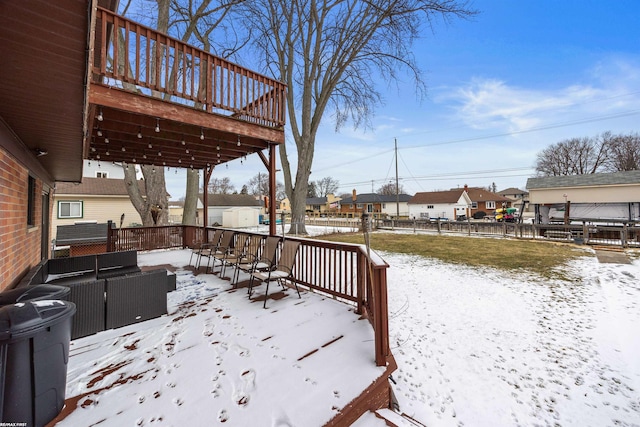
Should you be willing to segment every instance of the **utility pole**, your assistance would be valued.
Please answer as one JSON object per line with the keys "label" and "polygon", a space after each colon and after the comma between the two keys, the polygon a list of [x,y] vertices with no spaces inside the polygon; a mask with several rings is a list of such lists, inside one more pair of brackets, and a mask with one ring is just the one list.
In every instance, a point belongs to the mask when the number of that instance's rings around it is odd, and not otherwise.
{"label": "utility pole", "polygon": [[397,206],[396,213],[396,220],[400,219],[399,218],[399,192],[398,171],[398,161],[397,144],[397,140],[398,139],[394,138],[395,152],[395,165],[396,179],[395,183],[396,187],[396,208]]}

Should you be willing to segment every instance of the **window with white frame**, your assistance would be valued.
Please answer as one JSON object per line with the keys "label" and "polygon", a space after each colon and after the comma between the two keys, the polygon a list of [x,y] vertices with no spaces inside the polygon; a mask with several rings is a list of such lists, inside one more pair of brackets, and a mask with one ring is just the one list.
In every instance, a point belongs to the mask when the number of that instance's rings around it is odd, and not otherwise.
{"label": "window with white frame", "polygon": [[96,174],[96,178],[108,178],[108,172],[106,171],[96,171],[95,174]]}
{"label": "window with white frame", "polygon": [[494,209],[496,208],[495,201],[486,201],[485,204],[486,208],[489,209]]}
{"label": "window with white frame", "polygon": [[83,201],[58,201],[58,218],[83,218]]}

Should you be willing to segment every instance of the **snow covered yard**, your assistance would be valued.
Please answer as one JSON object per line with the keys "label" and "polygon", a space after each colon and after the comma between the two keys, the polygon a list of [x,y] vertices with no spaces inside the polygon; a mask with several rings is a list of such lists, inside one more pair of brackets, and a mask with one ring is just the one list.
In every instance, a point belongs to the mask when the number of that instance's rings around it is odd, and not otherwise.
{"label": "snow covered yard", "polygon": [[415,256],[381,253],[390,266],[388,273],[391,347],[400,369],[393,375],[394,388],[401,410],[429,426],[507,426],[528,425],[591,426],[640,426],[640,261],[629,264],[600,264],[594,256],[586,256],[567,265],[564,273],[569,280],[550,280],[525,273],[516,274],[490,269],[469,268]]}

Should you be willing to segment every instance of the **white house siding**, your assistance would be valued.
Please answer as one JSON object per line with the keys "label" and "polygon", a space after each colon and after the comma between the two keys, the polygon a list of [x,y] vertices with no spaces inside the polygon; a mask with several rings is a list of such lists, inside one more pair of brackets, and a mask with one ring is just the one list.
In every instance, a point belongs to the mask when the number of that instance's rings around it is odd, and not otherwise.
{"label": "white house siding", "polygon": [[446,204],[442,203],[440,204],[409,204],[409,217],[412,219],[446,218],[451,219],[455,219],[456,212],[459,215],[466,214],[467,205],[458,203],[454,204]]}
{"label": "white house siding", "polygon": [[566,194],[566,200],[572,203],[592,203],[596,201],[599,203],[634,202],[640,201],[640,185],[637,184],[633,185],[616,185],[598,186],[570,187],[558,188],[530,189],[529,196],[529,202],[532,204],[541,204],[564,203]]}
{"label": "white house siding", "polygon": [[399,202],[399,205],[395,202],[386,202],[381,204],[381,212],[388,215],[392,216],[396,216],[398,210],[399,208],[399,214],[401,217],[405,217],[409,215],[409,207],[407,202]]}
{"label": "white house siding", "polygon": [[[141,224],[141,219],[138,213],[132,205],[128,196],[121,196],[117,197],[113,196],[105,197],[100,196],[72,195],[63,195],[62,194],[54,196],[54,203],[52,211],[51,232],[52,239],[56,237],[57,225],[71,225],[76,222],[87,221],[94,221],[100,223],[105,223],[109,220],[113,221],[116,226],[119,226],[121,215],[125,214],[123,226],[129,226],[133,224]],[[82,218],[58,218],[58,201],[83,201],[83,213]]]}
{"label": "white house siding", "polygon": [[107,174],[107,178],[114,179],[124,179],[124,170],[120,164],[114,164],[111,162],[101,162],[84,160],[83,171],[83,177],[91,177],[93,178],[98,177],[97,174],[99,172]]}

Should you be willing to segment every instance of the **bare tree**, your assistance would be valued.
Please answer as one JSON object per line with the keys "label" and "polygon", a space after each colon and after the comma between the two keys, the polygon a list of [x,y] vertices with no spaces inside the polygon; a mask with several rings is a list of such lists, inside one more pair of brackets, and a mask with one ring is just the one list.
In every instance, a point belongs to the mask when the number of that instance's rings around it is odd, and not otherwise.
{"label": "bare tree", "polygon": [[539,176],[557,176],[587,174],[592,174],[602,171],[607,163],[609,142],[609,135],[607,133],[593,138],[586,137],[580,138],[574,138],[561,141],[544,149],[537,155],[536,170]]}
{"label": "bare tree", "polygon": [[211,178],[208,184],[208,190],[209,194],[232,194],[235,190],[235,186],[231,182],[230,177],[225,177],[221,178]]}
{"label": "bare tree", "polygon": [[312,181],[312,182],[309,183],[307,189],[307,193],[306,197],[309,198],[313,198],[318,197],[318,193],[316,183]]}
{"label": "bare tree", "polygon": [[329,194],[335,194],[339,187],[339,182],[336,178],[330,177],[325,177],[315,182],[316,191],[319,197],[325,197]]}
{"label": "bare tree", "polygon": [[145,193],[144,198],[137,183],[135,166],[123,163],[125,175],[125,182],[132,204],[139,214],[141,218],[143,226],[150,226],[163,225],[168,223],[168,199],[166,191],[166,186],[163,168],[157,168],[153,166],[141,165],[141,169],[145,185]]}
{"label": "bare tree", "polygon": [[423,94],[425,89],[419,68],[411,50],[412,43],[419,37],[424,25],[431,26],[437,17],[448,20],[454,17],[468,17],[475,14],[463,0],[255,0],[244,3],[246,14],[245,22],[254,30],[253,40],[266,65],[268,72],[287,84],[288,121],[295,144],[297,165],[291,166],[286,145],[278,147],[285,180],[285,188],[292,207],[292,233],[294,223],[298,233],[307,234],[304,225],[306,200],[317,134],[321,121],[328,109],[332,110],[336,130],[350,120],[356,126],[369,124],[376,105],[383,100],[375,86],[379,78],[391,81],[398,79],[400,72],[408,72],[414,81],[419,95]]}
{"label": "bare tree", "polygon": [[[199,176],[198,171],[193,169],[187,169],[186,192],[186,196],[184,199],[182,222],[183,225],[196,225],[197,200]],[[195,193],[195,197],[191,196]]]}
{"label": "bare tree", "polygon": [[[269,196],[269,178],[268,174],[264,173],[265,174],[259,173],[252,177],[248,182],[243,188],[246,187],[247,193],[256,196]],[[283,200],[286,196],[284,190],[284,185],[280,182],[276,182],[276,200]]]}
{"label": "bare tree", "polygon": [[400,183],[398,186],[398,190],[396,190],[396,184],[392,182],[385,184],[378,188],[376,192],[381,195],[390,195],[403,194],[405,190],[404,189]]}
{"label": "bare tree", "polygon": [[609,158],[606,166],[606,170],[612,172],[636,170],[640,170],[640,135],[637,133],[631,133],[627,135],[611,135],[609,141]]}

